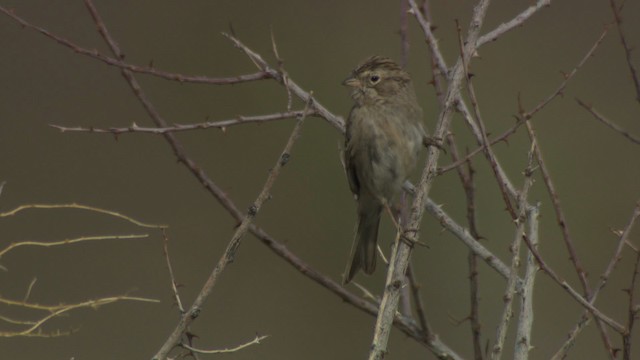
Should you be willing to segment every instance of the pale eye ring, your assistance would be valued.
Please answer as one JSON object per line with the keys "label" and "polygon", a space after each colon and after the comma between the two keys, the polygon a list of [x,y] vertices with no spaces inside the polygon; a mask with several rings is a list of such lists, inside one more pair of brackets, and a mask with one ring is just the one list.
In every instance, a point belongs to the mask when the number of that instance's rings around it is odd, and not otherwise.
{"label": "pale eye ring", "polygon": [[370,81],[372,81],[370,82],[375,84],[376,83],[380,80],[380,76],[375,74],[373,75],[371,75],[369,79]]}

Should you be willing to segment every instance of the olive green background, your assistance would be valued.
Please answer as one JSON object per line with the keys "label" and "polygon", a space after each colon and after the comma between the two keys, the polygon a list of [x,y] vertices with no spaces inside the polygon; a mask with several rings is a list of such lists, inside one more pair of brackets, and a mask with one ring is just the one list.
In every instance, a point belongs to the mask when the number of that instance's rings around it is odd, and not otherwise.
{"label": "olive green background", "polygon": [[[58,132],[48,124],[104,127],[152,124],[117,69],[77,54],[3,16],[0,20],[0,179],[7,182],[0,198],[1,212],[23,204],[76,202],[121,212],[145,222],[169,225],[170,253],[184,302],[191,302],[230,239],[236,223],[175,158],[162,137],[146,134],[108,135]],[[255,66],[221,34],[232,24],[239,38],[274,64],[269,33],[272,28],[288,74],[334,113],[345,116],[352,101],[340,83],[358,62],[373,53],[400,58],[399,1],[96,1],[96,5],[130,63],[186,74],[226,76],[255,72]],[[150,233],[149,239],[94,242],[62,247],[17,249],[1,258],[0,294],[21,300],[33,278],[37,278],[29,299],[41,303],[73,302],[125,293],[162,300],[158,304],[123,302],[92,310],[79,310],[46,325],[45,330],[76,330],[71,336],[51,339],[33,338],[0,339],[0,358],[22,359],[150,359],[177,322],[159,234],[106,216],[75,210],[34,210],[0,220],[0,247],[19,240],[53,241],[85,235]],[[603,126],[573,101],[576,97],[593,104],[602,113],[631,132],[640,135],[640,111],[618,36],[613,27],[597,52],[569,84],[566,91],[533,119],[546,160],[558,190],[577,249],[594,285],[609,261],[617,239],[610,230],[624,227],[640,194],[639,147]],[[193,328],[201,348],[227,348],[252,339],[256,333],[271,335],[263,343],[236,353],[202,358],[255,359],[363,359],[368,352],[374,320],[300,274],[252,237],[246,236],[234,263],[225,271]],[[593,44],[612,17],[608,1],[555,1],[519,28],[482,47],[471,65],[476,92],[488,131],[496,135],[513,125],[520,95],[527,110],[552,93]],[[356,212],[337,154],[343,137],[325,121],[310,117],[268,201],[255,222],[316,269],[339,281],[348,256]],[[253,202],[292,129],[293,119],[274,122],[178,134],[189,154],[241,209]],[[426,214],[421,237],[431,248],[418,248],[413,258],[431,324],[444,341],[466,358],[472,355],[468,323],[456,324],[469,314],[467,250]],[[228,86],[182,84],[148,76],[135,75],[163,117],[170,123],[191,123],[282,111],[287,103],[286,91],[272,80]],[[542,272],[536,284],[532,359],[545,359],[556,351],[581,312],[580,307]],[[81,1],[0,1],[28,20],[89,49],[109,53]],[[478,226],[486,245],[506,262],[514,230],[486,161],[476,157]],[[537,178],[530,200],[542,202],[540,251],[549,264],[576,289],[580,289],[541,179]],[[428,126],[433,129],[438,112],[430,74],[427,49],[415,20],[409,17],[411,48],[409,65]],[[454,18],[466,26],[475,1],[432,1],[435,30],[448,63],[454,63],[458,50]],[[505,281],[480,263],[482,341],[492,343],[501,310]],[[619,322],[626,322],[627,296],[621,289],[628,287],[633,268],[628,248],[597,304]],[[508,141],[494,148],[512,180],[521,187],[529,143],[523,128]],[[464,194],[455,173],[438,177],[430,195],[464,225]],[[434,359],[426,349],[396,330],[391,333],[388,359]],[[493,1],[482,34],[515,16],[534,1]],[[592,324],[578,340],[570,359],[606,358],[599,336]],[[640,47],[639,2],[626,1],[623,25],[631,46]],[[385,275],[382,266],[373,277],[356,279],[380,296]],[[453,127],[462,147],[476,148],[458,116]],[[385,250],[395,234],[387,218],[380,231]],[[14,308],[0,307],[0,315],[34,317]],[[511,337],[504,358],[509,358],[513,344]],[[443,153],[442,166],[451,160]]]}

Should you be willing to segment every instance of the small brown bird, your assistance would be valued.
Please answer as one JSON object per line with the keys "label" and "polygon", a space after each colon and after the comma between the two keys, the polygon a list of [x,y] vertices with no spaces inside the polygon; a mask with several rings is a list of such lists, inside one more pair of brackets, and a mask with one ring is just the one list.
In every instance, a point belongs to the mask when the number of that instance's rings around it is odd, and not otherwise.
{"label": "small brown bird", "polygon": [[351,95],[355,102],[346,123],[346,141],[344,159],[350,188],[358,203],[357,213],[358,221],[356,233],[351,252],[351,260],[347,267],[343,284],[349,283],[361,268],[368,274],[374,273],[376,261],[377,238],[381,212],[401,190],[402,186],[415,166],[419,152],[426,138],[426,133],[422,124],[422,110],[418,104],[409,75],[399,65],[389,58],[374,56],[367,59],[353,71],[350,77],[342,83],[352,89]]}

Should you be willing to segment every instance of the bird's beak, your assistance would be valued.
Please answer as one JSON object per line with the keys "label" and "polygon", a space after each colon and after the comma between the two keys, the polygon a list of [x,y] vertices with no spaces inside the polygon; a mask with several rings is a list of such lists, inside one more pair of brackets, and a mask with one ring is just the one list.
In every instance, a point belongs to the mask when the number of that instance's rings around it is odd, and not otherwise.
{"label": "bird's beak", "polygon": [[351,77],[349,77],[342,82],[342,85],[351,87],[355,88],[360,86],[360,82],[358,79]]}

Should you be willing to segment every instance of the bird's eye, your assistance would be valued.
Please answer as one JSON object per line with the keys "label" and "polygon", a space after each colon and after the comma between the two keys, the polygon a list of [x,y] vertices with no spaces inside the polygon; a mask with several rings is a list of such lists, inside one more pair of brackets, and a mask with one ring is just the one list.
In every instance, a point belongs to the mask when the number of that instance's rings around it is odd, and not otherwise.
{"label": "bird's eye", "polygon": [[378,75],[371,75],[370,78],[370,80],[372,83],[376,83],[380,80],[380,76]]}

